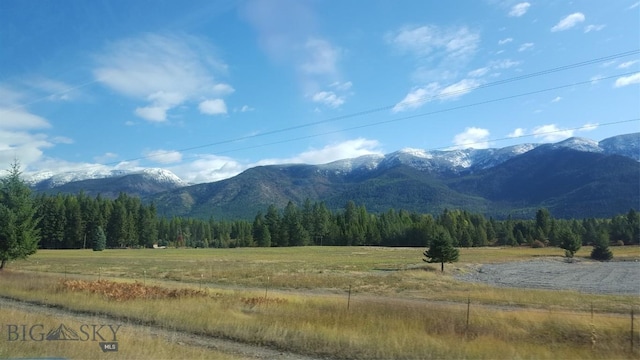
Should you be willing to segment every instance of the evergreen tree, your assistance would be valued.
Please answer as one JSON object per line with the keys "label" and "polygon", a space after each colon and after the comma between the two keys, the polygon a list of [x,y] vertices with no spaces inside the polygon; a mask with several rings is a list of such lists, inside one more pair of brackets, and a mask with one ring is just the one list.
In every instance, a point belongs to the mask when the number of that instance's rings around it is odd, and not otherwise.
{"label": "evergreen tree", "polygon": [[106,236],[101,226],[98,226],[94,234],[92,241],[92,247],[93,251],[101,251],[105,249],[106,247]]}
{"label": "evergreen tree", "polygon": [[21,178],[21,173],[19,164],[16,160],[12,165],[7,176],[0,181],[0,270],[3,269],[8,261],[16,259],[23,259],[35,253],[40,239],[39,230],[37,227],[36,208],[33,201],[30,188],[25,184]]}
{"label": "evergreen tree", "polygon": [[594,246],[591,253],[590,257],[595,260],[606,261],[613,259],[613,254],[609,248],[609,243],[610,241],[608,233],[603,230],[599,232],[597,237],[594,241]]}
{"label": "evergreen tree", "polygon": [[440,263],[442,273],[444,270],[444,263],[447,262],[451,263],[457,261],[459,257],[459,253],[458,249],[454,248],[452,244],[452,240],[447,230],[439,226],[436,230],[432,239],[430,239],[430,245],[428,250],[427,250],[422,254],[426,257],[422,260],[430,263]]}
{"label": "evergreen tree", "polygon": [[568,258],[573,258],[574,254],[581,248],[582,244],[580,237],[568,229],[562,229],[559,233],[558,237],[559,237],[560,244],[561,248],[565,250],[565,256]]}

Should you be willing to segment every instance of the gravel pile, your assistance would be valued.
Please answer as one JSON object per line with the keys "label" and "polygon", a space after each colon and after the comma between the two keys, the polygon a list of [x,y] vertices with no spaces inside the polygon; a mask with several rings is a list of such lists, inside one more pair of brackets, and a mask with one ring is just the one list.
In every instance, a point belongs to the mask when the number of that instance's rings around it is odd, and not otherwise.
{"label": "gravel pile", "polygon": [[513,262],[497,264],[489,264],[481,265],[468,273],[456,276],[459,280],[484,283],[496,286],[527,288],[535,288],[561,290],[574,290],[587,293],[640,295],[640,262],[630,261],[625,262],[621,261],[601,262],[585,260],[575,260],[571,263],[563,259],[550,258],[521,262]]}

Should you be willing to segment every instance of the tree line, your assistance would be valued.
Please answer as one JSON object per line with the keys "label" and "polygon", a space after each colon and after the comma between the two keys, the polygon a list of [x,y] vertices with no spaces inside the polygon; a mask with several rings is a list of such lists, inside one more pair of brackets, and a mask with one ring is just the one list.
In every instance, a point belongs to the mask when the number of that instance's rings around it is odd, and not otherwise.
{"label": "tree line", "polygon": [[640,240],[640,214],[634,210],[608,219],[555,219],[547,209],[538,209],[535,219],[506,219],[498,220],[462,210],[447,210],[435,215],[391,209],[383,213],[369,213],[364,205],[357,205],[352,201],[347,202],[344,208],[332,211],[324,203],[307,200],[300,206],[290,202],[283,209],[271,204],[265,212],[259,212],[252,221],[244,220],[227,221],[211,218],[207,220],[181,217],[165,218],[157,216],[154,204],[145,204],[139,198],[121,194],[115,199],[98,197],[92,198],[82,193],[77,195],[63,194],[53,195],[39,194],[34,197],[35,217],[39,220],[37,227],[41,237],[39,247],[49,249],[68,249],[91,248],[100,230],[106,238],[105,246],[109,248],[166,246],[185,247],[278,247],[316,245],[349,246],[369,245],[374,246],[429,246],[429,240],[443,230],[450,236],[454,247],[505,246],[560,246],[573,238],[585,245],[620,242],[626,244],[638,244]]}

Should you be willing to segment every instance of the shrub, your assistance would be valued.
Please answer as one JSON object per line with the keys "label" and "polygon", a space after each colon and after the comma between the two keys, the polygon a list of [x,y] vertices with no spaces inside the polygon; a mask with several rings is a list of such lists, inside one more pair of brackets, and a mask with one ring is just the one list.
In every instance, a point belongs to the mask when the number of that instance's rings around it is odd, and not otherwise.
{"label": "shrub", "polygon": [[616,246],[624,246],[625,244],[623,240],[619,240],[616,242]]}
{"label": "shrub", "polygon": [[542,241],[538,240],[535,240],[531,245],[532,248],[544,248],[545,246],[545,245]]}

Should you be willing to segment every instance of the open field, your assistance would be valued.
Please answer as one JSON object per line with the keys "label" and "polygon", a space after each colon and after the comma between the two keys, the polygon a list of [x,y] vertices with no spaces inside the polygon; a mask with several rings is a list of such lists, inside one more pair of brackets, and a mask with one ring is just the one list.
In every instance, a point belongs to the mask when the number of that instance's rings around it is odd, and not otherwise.
{"label": "open field", "polygon": [[[422,263],[422,248],[305,247],[301,248],[231,249],[110,250],[99,253],[81,250],[41,251],[27,260],[11,263],[8,270],[0,273],[0,296],[33,303],[54,305],[67,311],[99,314],[113,320],[206,337],[228,339],[238,343],[320,358],[636,358],[639,325],[635,319],[634,335],[636,350],[631,351],[630,310],[640,311],[640,297],[636,294],[613,294],[541,289],[519,289],[458,280],[486,266],[526,264],[534,260],[559,261],[560,249],[498,248],[462,249],[459,263],[445,265],[445,274],[435,270],[440,266]],[[638,247],[613,247],[615,257],[627,264],[640,257]],[[577,253],[578,265],[588,262],[589,247]],[[19,357],[25,354],[7,352],[8,356]],[[0,337],[0,347],[7,345]]]}

